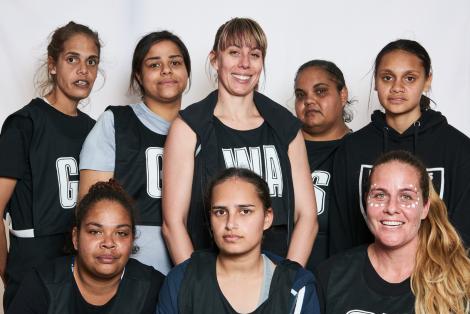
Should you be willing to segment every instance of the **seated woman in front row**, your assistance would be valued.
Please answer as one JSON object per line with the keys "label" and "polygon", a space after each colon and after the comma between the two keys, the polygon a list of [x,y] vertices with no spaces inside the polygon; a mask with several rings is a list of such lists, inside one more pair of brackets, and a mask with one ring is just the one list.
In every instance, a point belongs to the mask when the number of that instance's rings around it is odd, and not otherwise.
{"label": "seated woman in front row", "polygon": [[62,257],[33,271],[24,279],[16,296],[7,313],[59,313],[63,314],[88,313],[100,314],[109,313],[154,313],[160,288],[163,282],[164,276],[153,268],[129,258],[132,250],[135,237],[135,225],[133,201],[113,179],[108,182],[101,182],[94,184],[76,208],[76,224],[72,232],[72,239],[75,256]]}
{"label": "seated woman in front row", "polygon": [[470,261],[459,237],[453,226],[449,223],[446,206],[436,193],[424,166],[414,155],[404,151],[392,151],[379,158],[373,167],[367,185],[365,199],[367,211],[367,224],[375,238],[375,242],[367,246],[361,246],[336,256],[320,265],[318,269],[319,294],[323,313],[414,313],[421,314],[460,313],[470,313]]}
{"label": "seated woman in front row", "polygon": [[271,226],[273,219],[269,189],[265,181],[249,169],[229,168],[220,173],[209,186],[206,201],[213,237],[219,252],[200,251],[194,252],[190,259],[175,267],[169,274],[162,288],[157,313],[215,313],[219,314],[224,313],[319,313],[319,307],[312,274],[296,263],[261,250],[263,232]]}

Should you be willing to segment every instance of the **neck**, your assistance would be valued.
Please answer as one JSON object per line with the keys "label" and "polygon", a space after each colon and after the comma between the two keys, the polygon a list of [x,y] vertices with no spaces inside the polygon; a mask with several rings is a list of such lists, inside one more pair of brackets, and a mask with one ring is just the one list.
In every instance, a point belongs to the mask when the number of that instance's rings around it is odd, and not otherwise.
{"label": "neck", "polygon": [[260,116],[256,108],[253,98],[253,92],[250,93],[244,96],[235,96],[230,94],[223,88],[219,88],[218,93],[218,100],[214,111],[214,115],[224,120],[235,121],[242,121],[248,118],[255,116]]}
{"label": "neck", "polygon": [[368,247],[368,255],[374,268],[380,276],[386,281],[392,283],[399,283],[410,277],[414,269],[417,249],[418,241],[417,239],[404,246],[399,248],[386,248],[376,241]]}
{"label": "neck", "polygon": [[146,106],[153,112],[162,118],[169,122],[171,122],[176,118],[181,107],[182,98],[180,97],[174,100],[164,103],[144,96],[143,101]]}
{"label": "neck", "polygon": [[102,305],[107,303],[116,293],[120,283],[121,279],[121,273],[117,275],[110,279],[99,279],[95,278],[83,267],[81,265],[78,258],[77,258],[73,274],[78,287],[84,299],[89,303],[95,305]]}
{"label": "neck", "polygon": [[413,111],[406,114],[395,114],[388,112],[387,111],[385,116],[387,125],[394,129],[396,131],[401,134],[404,132],[414,123],[421,117],[421,112],[419,107],[418,105],[417,110],[413,110]]}
{"label": "neck", "polygon": [[304,128],[302,130],[303,135],[305,140],[312,141],[329,141],[338,140],[344,137],[347,133],[351,132],[351,131],[343,121],[338,127],[332,128],[324,132],[315,132],[311,130]]}
{"label": "neck", "polygon": [[261,275],[263,268],[263,259],[260,253],[259,249],[255,251],[241,256],[225,255],[223,253],[219,253],[217,260],[216,267],[218,275],[230,276],[243,277],[251,277],[255,274],[259,274],[261,269]]}
{"label": "neck", "polygon": [[77,116],[78,112],[77,110],[78,102],[77,100],[73,100],[67,97],[59,95],[59,94],[56,89],[54,89],[47,95],[45,97],[51,106],[55,108],[57,110],[67,115],[72,116]]}

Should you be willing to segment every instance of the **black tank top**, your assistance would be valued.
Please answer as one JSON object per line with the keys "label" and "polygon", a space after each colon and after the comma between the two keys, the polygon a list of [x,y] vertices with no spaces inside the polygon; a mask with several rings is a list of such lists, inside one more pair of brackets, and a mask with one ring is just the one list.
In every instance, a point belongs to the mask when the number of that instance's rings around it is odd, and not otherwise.
{"label": "black tank top", "polygon": [[218,165],[220,169],[232,167],[248,168],[262,177],[268,184],[270,191],[274,216],[274,220],[273,225],[283,225],[287,224],[287,210],[282,200],[287,184],[280,158],[279,159],[278,148],[275,144],[274,136],[266,122],[254,129],[241,131],[233,129],[222,123],[219,119],[215,118],[214,123],[215,133],[217,138],[218,156]]}
{"label": "black tank top", "polygon": [[37,98],[11,116],[18,115],[30,119],[33,126],[28,158],[31,175],[31,208],[23,208],[14,196],[9,205],[9,212],[12,218],[13,229],[17,230],[34,229],[34,237],[70,232],[73,211],[75,207],[79,181],[79,154],[84,140],[94,124],[94,120],[79,110],[77,116],[69,116],[60,112],[41,99]]}
{"label": "black tank top", "polygon": [[115,129],[116,151],[115,167],[114,176],[116,179],[136,202],[136,206],[139,212],[137,219],[139,225],[162,226],[162,207],[161,203],[162,189],[162,171],[163,149],[166,138],[166,135],[162,135],[149,130],[138,118],[130,106],[114,106],[108,108],[113,112]]}

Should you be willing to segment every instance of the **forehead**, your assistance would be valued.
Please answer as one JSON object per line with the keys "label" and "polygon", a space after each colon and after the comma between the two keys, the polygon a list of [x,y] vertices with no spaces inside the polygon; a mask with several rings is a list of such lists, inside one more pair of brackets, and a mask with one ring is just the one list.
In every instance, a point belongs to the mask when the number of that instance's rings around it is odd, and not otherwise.
{"label": "forehead", "polygon": [[259,201],[259,198],[253,185],[239,178],[231,178],[214,186],[212,196],[212,203],[223,202],[235,202],[242,203]]}
{"label": "forehead", "polygon": [[310,85],[314,85],[321,84],[330,85],[335,82],[332,77],[332,75],[325,70],[319,67],[313,66],[303,69],[299,74],[295,82],[295,87],[300,87],[306,85],[306,87],[310,87]]}
{"label": "forehead", "polygon": [[382,58],[380,62],[378,67],[378,71],[383,71],[385,70],[402,72],[407,71],[423,71],[424,73],[424,68],[421,60],[414,54],[401,50],[395,50],[385,54]]}
{"label": "forehead", "polygon": [[382,188],[407,188],[411,185],[416,188],[420,188],[419,181],[419,175],[416,169],[409,165],[398,161],[393,161],[380,165],[375,168],[371,178],[371,188],[375,185]]}
{"label": "forehead", "polygon": [[131,220],[129,212],[119,203],[115,201],[105,200],[101,200],[94,204],[88,211],[86,215],[83,220],[82,225],[93,222],[99,224],[106,226],[114,226],[118,225],[127,224],[131,225]]}
{"label": "forehead", "polygon": [[75,52],[83,54],[98,55],[99,53],[98,48],[95,43],[95,42],[91,37],[84,34],[79,33],[72,36],[64,42],[63,53],[71,52]]}
{"label": "forehead", "polygon": [[178,46],[173,42],[169,40],[163,40],[152,45],[146,55],[145,58],[150,58],[166,56],[177,56],[175,55],[181,56],[181,52]]}
{"label": "forehead", "polygon": [[254,34],[253,34],[247,30],[243,31],[228,33],[223,33],[219,41],[219,49],[224,50],[229,47],[232,46],[244,47],[248,47],[252,49],[263,49],[262,44],[259,39],[256,38]]}

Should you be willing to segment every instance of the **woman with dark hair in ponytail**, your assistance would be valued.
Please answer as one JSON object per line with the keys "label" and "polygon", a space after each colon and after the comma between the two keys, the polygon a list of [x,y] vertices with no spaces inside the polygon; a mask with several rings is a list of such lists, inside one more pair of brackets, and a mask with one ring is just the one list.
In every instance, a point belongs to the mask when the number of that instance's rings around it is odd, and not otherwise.
{"label": "woman with dark hair in ponytail", "polygon": [[387,44],[377,55],[374,67],[375,90],[384,112],[378,110],[373,113],[369,124],[345,139],[335,158],[334,200],[330,207],[331,230],[330,247],[333,253],[364,243],[371,242],[372,238],[364,220],[365,207],[361,199],[363,183],[367,180],[373,161],[382,153],[399,149],[408,151],[419,157],[425,165],[437,192],[447,205],[449,218],[468,247],[470,243],[470,171],[470,139],[465,135],[450,125],[442,114],[430,108],[430,99],[425,95],[431,88],[432,75],[431,60],[426,50],[416,41],[400,39]]}

